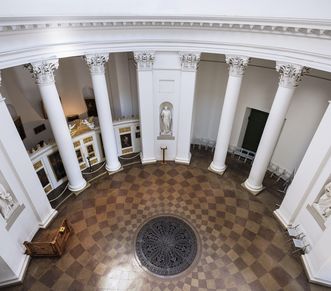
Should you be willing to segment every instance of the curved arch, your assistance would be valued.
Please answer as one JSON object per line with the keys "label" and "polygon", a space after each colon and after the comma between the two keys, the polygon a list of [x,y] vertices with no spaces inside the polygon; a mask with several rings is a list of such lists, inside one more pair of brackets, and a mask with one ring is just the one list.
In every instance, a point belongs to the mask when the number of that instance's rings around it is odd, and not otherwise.
{"label": "curved arch", "polygon": [[96,19],[82,18],[78,22],[76,18],[49,23],[44,19],[22,20],[19,25],[14,21],[4,23],[0,22],[0,39],[2,44],[0,50],[0,69],[53,57],[61,58],[99,52],[117,52],[141,50],[170,51],[194,51],[224,54],[238,54],[258,58],[295,63],[331,72],[331,45],[330,30],[321,23],[313,23],[297,24],[282,22],[275,22],[247,19],[243,22],[241,18],[228,20],[204,18],[189,19],[181,17],[170,20],[161,17],[144,21],[128,17],[123,20]]}

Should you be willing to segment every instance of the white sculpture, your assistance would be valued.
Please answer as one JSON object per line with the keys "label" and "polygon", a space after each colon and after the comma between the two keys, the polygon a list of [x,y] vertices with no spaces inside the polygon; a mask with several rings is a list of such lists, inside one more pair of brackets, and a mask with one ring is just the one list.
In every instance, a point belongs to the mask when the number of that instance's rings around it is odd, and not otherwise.
{"label": "white sculpture", "polygon": [[171,129],[172,115],[171,111],[166,104],[162,109],[161,112],[160,116],[161,118],[161,126],[162,124],[161,130],[161,134],[164,135],[170,135],[172,134]]}
{"label": "white sculpture", "polygon": [[5,189],[1,183],[0,186],[0,212],[5,219],[8,219],[14,210],[16,205],[16,203],[11,194],[5,190]]}
{"label": "white sculpture", "polygon": [[331,215],[331,182],[327,184],[326,184],[324,188],[325,191],[320,198],[317,203],[316,203],[321,212],[323,216],[327,218],[328,217]]}
{"label": "white sculpture", "polygon": [[93,118],[88,118],[90,119],[84,119],[82,120],[82,124],[83,124],[90,128],[90,129],[94,129],[95,127],[95,125],[93,121]]}

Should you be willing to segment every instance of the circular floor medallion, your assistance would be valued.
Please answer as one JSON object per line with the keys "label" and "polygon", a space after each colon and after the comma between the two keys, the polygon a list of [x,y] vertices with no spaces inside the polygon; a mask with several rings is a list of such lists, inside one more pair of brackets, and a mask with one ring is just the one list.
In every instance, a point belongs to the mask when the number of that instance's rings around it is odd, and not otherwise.
{"label": "circular floor medallion", "polygon": [[174,276],[186,270],[194,261],[197,255],[197,238],[194,231],[186,222],[179,218],[172,216],[160,216],[150,220],[144,224],[137,234],[135,245],[136,255],[141,265],[154,274],[161,276]]}

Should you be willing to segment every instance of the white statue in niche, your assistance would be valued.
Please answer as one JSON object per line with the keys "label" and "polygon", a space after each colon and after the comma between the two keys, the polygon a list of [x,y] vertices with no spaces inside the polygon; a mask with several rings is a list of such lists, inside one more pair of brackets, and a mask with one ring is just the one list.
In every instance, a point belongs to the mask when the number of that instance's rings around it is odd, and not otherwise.
{"label": "white statue in niche", "polygon": [[1,183],[0,186],[0,212],[5,219],[7,220],[15,209],[17,205],[16,202],[10,193],[6,191],[6,190]]}
{"label": "white statue in niche", "polygon": [[331,214],[331,182],[327,184],[326,184],[324,188],[325,191],[316,203],[322,214],[325,218],[329,217]]}
{"label": "white statue in niche", "polygon": [[161,120],[161,135],[171,135],[172,133],[171,129],[172,121],[172,113],[168,106],[166,104],[162,109],[160,114]]}

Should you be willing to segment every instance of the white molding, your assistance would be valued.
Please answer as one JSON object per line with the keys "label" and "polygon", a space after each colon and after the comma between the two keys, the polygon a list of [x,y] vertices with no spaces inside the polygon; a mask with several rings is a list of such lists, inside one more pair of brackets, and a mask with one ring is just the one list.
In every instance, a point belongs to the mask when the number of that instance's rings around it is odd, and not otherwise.
{"label": "white molding", "polygon": [[24,258],[20,267],[19,268],[19,272],[17,277],[0,282],[0,288],[6,286],[14,285],[22,283],[24,278],[29,264],[30,258],[30,256],[26,255],[24,255]]}
{"label": "white molding", "polygon": [[175,159],[175,163],[187,165],[189,165],[191,160],[191,155],[192,157],[191,153],[189,153],[189,157],[187,158],[176,157]]}
{"label": "white molding", "polygon": [[[0,19],[0,41],[4,44],[0,50],[0,69],[38,61],[55,56],[59,58],[84,55],[88,53],[94,53],[153,50],[160,51],[185,51],[241,55],[297,64],[331,72],[331,52],[327,49],[331,40],[331,20],[324,20],[272,18],[236,17],[208,17],[186,16],[167,17],[159,16],[135,17],[131,16],[125,17],[82,17],[38,17],[4,18]],[[274,35],[284,35],[282,42],[274,42]],[[45,42],[49,33],[53,42]],[[69,35],[73,37],[61,39],[61,35]],[[53,33],[58,37],[52,38]]]}
{"label": "white molding", "polygon": [[0,32],[15,32],[37,30],[46,30],[59,29],[71,27],[75,28],[102,27],[113,27],[117,28],[128,27],[196,27],[204,29],[248,30],[253,31],[282,34],[308,35],[318,37],[325,37],[330,38],[331,22],[329,19],[317,19],[319,20],[305,19],[280,18],[272,17],[267,18],[261,17],[255,17],[199,16],[120,16],[76,16],[54,17],[42,17],[3,17],[0,21]]}
{"label": "white molding", "polygon": [[59,58],[78,56],[82,56],[88,53],[94,53],[98,51],[103,51],[108,48],[112,53],[119,52],[125,52],[139,50],[170,51],[178,51],[179,47],[186,50],[194,50],[206,53],[227,54],[242,54],[255,58],[269,59],[270,60],[294,63],[309,67],[331,72],[331,55],[316,53],[310,51],[306,51],[301,48],[296,49],[273,47],[265,45],[250,45],[242,43],[229,43],[214,39],[215,42],[207,41],[209,42],[196,40],[196,42],[182,40],[178,41],[170,39],[160,41],[146,40],[137,41],[133,40],[111,41],[97,41],[89,43],[83,42],[61,44],[47,45],[39,47],[35,47],[23,48],[19,50],[0,52],[0,69],[16,66],[31,62],[36,62],[42,59],[48,58],[55,55]]}
{"label": "white molding", "polygon": [[290,223],[286,221],[286,220],[281,213],[279,209],[280,208],[276,209],[273,213],[275,217],[284,229],[287,229],[289,227]]}
{"label": "white molding", "polygon": [[52,208],[52,209],[49,214],[39,225],[40,228],[46,228],[50,223],[55,218],[58,213],[58,211]]}
{"label": "white molding", "polygon": [[326,286],[331,287],[331,280],[326,280],[317,276],[316,275],[313,267],[309,259],[308,255],[302,255],[301,258],[302,262],[304,266],[305,271],[308,278],[309,282],[320,284]]}
{"label": "white molding", "polygon": [[141,162],[143,165],[156,163],[158,161],[154,158],[143,158],[141,155]]}

